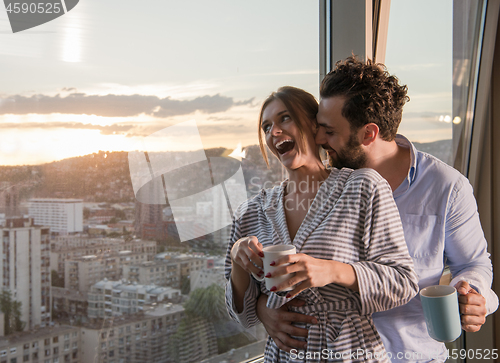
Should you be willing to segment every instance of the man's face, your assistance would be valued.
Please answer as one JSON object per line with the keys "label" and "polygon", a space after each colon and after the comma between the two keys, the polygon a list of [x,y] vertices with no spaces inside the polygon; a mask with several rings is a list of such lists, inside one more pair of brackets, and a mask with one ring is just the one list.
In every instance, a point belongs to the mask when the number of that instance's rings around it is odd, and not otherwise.
{"label": "man's face", "polygon": [[353,169],[365,167],[367,163],[367,156],[361,145],[360,138],[358,130],[351,130],[350,123],[342,114],[342,110],[345,102],[345,98],[341,96],[336,96],[320,100],[317,118],[320,127],[316,137],[316,143],[320,145],[325,149],[329,156],[329,162],[331,166],[338,168],[347,167]]}

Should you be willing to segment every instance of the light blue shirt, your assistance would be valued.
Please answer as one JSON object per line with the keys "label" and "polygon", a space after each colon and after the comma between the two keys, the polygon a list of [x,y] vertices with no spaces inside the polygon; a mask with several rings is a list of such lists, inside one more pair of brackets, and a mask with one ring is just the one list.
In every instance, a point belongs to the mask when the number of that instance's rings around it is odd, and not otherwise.
{"label": "light blue shirt", "polygon": [[[488,312],[492,313],[498,306],[498,298],[490,288],[492,280],[492,267],[487,250],[487,244],[480,223],[477,207],[472,188],[467,179],[459,172],[431,155],[418,151],[405,137],[398,135],[396,139],[397,144],[411,149],[411,166],[407,177],[393,194],[400,213],[407,245],[419,278],[419,289],[432,285],[438,285],[445,266],[449,266],[453,279],[450,285],[454,285],[460,280],[465,280],[486,298]],[[425,323],[420,299],[418,295],[405,305],[388,311],[372,314],[387,351],[392,355],[392,362],[443,362],[446,358],[446,346],[429,337]]]}

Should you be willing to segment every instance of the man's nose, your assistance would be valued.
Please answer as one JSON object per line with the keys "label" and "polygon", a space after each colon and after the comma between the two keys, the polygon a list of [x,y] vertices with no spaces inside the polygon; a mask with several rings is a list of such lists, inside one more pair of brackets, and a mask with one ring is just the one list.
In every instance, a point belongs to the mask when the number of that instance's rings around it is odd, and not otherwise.
{"label": "man's nose", "polygon": [[315,137],[315,140],[316,144],[321,145],[326,144],[326,139],[325,135],[324,128],[320,126]]}

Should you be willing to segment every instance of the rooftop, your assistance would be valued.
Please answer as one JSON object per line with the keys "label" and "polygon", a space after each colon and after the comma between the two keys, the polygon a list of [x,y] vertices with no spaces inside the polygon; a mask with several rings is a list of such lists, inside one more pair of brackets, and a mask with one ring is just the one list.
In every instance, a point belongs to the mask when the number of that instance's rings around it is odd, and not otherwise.
{"label": "rooftop", "polygon": [[69,333],[74,331],[78,331],[78,327],[76,327],[65,325],[58,326],[41,328],[38,330],[27,331],[10,335],[6,337],[2,337],[0,340],[0,349],[3,348],[20,344],[30,341],[41,339],[48,337]]}

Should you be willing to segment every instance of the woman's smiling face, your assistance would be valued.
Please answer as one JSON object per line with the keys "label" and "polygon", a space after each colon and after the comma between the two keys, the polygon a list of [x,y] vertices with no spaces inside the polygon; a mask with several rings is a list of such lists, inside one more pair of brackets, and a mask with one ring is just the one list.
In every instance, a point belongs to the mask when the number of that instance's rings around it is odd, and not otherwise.
{"label": "woman's smiling face", "polygon": [[312,163],[316,158],[314,152],[316,146],[314,142],[314,137],[312,131],[308,126],[303,127],[305,136],[304,140],[306,144],[302,148],[299,146],[303,137],[296,123],[301,121],[292,119],[289,112],[281,100],[275,98],[264,110],[262,116],[262,122],[261,127],[265,135],[266,144],[273,154],[276,155],[283,165],[288,169],[294,170],[308,163]]}

